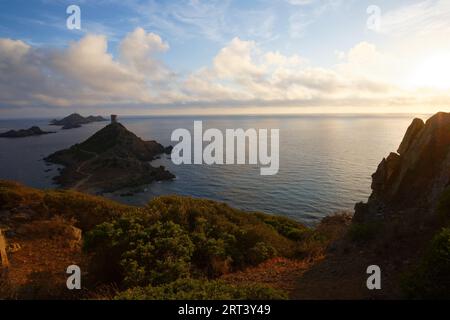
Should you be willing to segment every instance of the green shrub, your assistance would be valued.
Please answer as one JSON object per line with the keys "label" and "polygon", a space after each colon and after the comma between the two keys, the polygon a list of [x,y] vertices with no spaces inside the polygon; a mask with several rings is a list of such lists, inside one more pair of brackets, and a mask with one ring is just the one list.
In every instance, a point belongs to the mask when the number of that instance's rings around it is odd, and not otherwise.
{"label": "green shrub", "polygon": [[180,226],[172,222],[159,222],[149,225],[145,224],[146,216],[123,217],[110,223],[104,223],[100,225],[87,235],[85,239],[85,250],[95,252],[92,261],[95,273],[103,273],[112,267],[114,271],[110,275],[109,281],[123,282],[126,286],[146,285],[150,284],[155,285],[174,281],[189,274],[191,257],[193,252],[193,245],[189,237]]}
{"label": "green shrub", "polygon": [[68,190],[57,190],[55,191],[46,191],[42,201],[50,215],[59,215],[70,218],[74,218],[78,221],[77,226],[84,231],[90,230],[97,225],[106,221],[109,221],[127,212],[134,211],[138,211],[140,209],[119,204],[106,199]]}
{"label": "green shrub", "polygon": [[270,225],[280,234],[292,240],[296,241],[300,241],[304,239],[309,233],[310,229],[299,223],[288,218],[279,216],[275,216],[259,213],[253,213],[257,218],[266,224]]}
{"label": "green shrub", "polygon": [[270,245],[269,245],[264,242],[258,242],[254,247],[249,250],[249,259],[252,264],[256,265],[276,256],[277,254],[277,250]]}
{"label": "green shrub", "polygon": [[228,284],[222,281],[216,281],[185,279],[181,279],[171,283],[156,287],[149,286],[145,287],[138,287],[124,291],[116,296],[115,299],[120,300],[278,300],[287,299],[286,293],[268,286],[257,284],[248,284],[239,286]]}
{"label": "green shrub", "polygon": [[450,299],[450,228],[445,228],[434,237],[419,266],[414,270],[404,276],[402,282],[402,288],[408,298],[413,299]]}
{"label": "green shrub", "polygon": [[[99,225],[85,236],[85,249],[93,254],[91,272],[94,277],[103,281],[113,281],[128,286],[156,285],[170,282],[185,276],[215,278],[223,274],[258,264],[276,256],[294,257],[298,243],[283,235],[302,229],[301,225],[286,219],[274,218],[260,214],[256,215],[237,210],[221,203],[184,197],[172,196],[157,198],[150,202],[144,209],[124,214],[110,222]],[[278,221],[277,228],[271,225],[274,221]]]}

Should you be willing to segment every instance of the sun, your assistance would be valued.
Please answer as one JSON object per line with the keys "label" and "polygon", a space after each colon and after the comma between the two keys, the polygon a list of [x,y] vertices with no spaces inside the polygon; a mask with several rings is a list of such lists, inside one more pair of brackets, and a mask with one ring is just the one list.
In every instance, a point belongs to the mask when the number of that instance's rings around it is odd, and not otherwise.
{"label": "sun", "polygon": [[450,89],[450,53],[440,53],[431,55],[421,62],[413,72],[410,80],[410,84],[414,87],[437,89]]}

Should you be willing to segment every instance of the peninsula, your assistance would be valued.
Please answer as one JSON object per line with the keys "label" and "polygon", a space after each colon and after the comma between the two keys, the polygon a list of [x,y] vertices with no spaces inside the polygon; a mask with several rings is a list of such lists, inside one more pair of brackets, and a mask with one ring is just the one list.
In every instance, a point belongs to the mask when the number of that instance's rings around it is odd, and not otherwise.
{"label": "peninsula", "polygon": [[59,151],[44,159],[48,162],[66,166],[54,180],[63,187],[92,192],[113,192],[124,188],[140,186],[156,181],[173,179],[175,176],[163,167],[152,167],[149,162],[155,159],[159,154],[170,153],[171,147],[166,148],[155,141],[144,141],[133,133],[129,131],[112,116],[111,123],[80,144],[74,145],[68,149]]}

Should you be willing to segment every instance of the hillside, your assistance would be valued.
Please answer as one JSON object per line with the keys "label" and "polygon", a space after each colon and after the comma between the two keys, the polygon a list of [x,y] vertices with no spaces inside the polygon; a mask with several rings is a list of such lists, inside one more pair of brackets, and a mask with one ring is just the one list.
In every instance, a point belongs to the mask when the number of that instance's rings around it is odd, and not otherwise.
{"label": "hillside", "polygon": [[[299,266],[305,267],[321,255],[323,249],[333,238],[334,225],[341,226],[340,222],[329,220],[322,229],[313,230],[286,218],[236,210],[223,203],[175,196],[154,199],[145,207],[132,207],[119,204],[102,198],[72,191],[42,191],[26,187],[12,182],[0,181],[0,226],[7,238],[10,269],[0,288],[0,297],[37,298],[154,298],[286,298],[289,287],[283,282],[296,274],[291,272]],[[65,268],[71,264],[78,264],[87,275],[83,280],[84,289],[80,292],[70,293],[65,289]],[[257,266],[263,263],[273,271],[245,281],[238,281],[240,272]]]}
{"label": "hillside", "polygon": [[170,151],[170,148],[166,148],[154,141],[144,141],[128,130],[121,123],[111,123],[80,144],[76,144],[68,149],[59,151],[46,157],[45,160],[52,163],[64,165],[65,167],[55,181],[64,187],[87,191],[95,191],[110,192],[129,187],[133,187],[148,184],[154,181],[169,180],[175,176],[162,167],[155,168],[148,163],[157,156]]}

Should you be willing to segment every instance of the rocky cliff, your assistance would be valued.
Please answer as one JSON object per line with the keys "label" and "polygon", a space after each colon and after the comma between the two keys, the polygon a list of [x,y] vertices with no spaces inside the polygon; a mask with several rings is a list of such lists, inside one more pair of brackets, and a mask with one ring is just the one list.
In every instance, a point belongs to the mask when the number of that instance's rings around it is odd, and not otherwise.
{"label": "rocky cliff", "polygon": [[389,218],[392,214],[400,215],[406,212],[410,213],[416,211],[425,214],[432,212],[445,188],[450,185],[450,113],[439,112],[425,122],[420,119],[414,119],[407,131],[396,153],[392,153],[386,158],[382,160],[372,178],[372,193],[367,203],[360,203],[355,206],[355,222],[362,222],[375,219]]}

